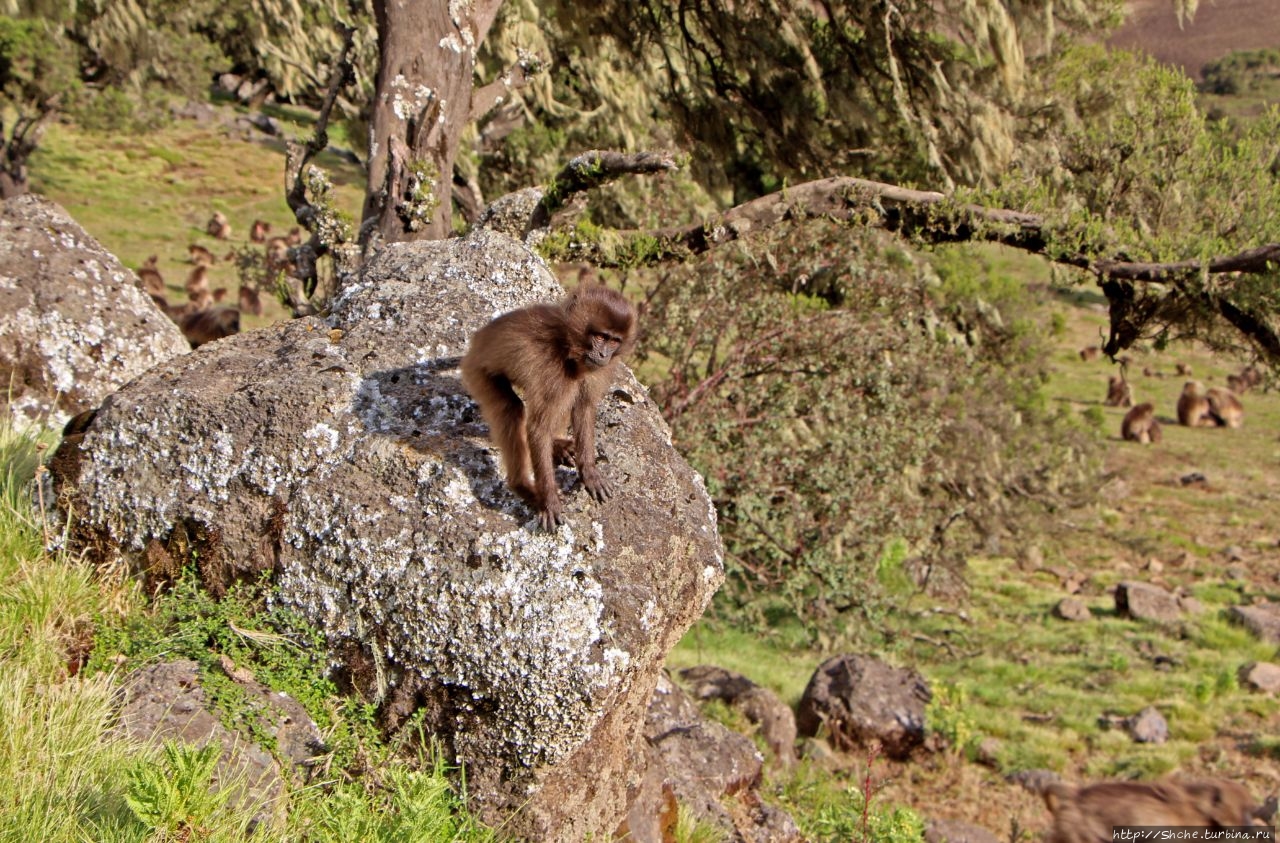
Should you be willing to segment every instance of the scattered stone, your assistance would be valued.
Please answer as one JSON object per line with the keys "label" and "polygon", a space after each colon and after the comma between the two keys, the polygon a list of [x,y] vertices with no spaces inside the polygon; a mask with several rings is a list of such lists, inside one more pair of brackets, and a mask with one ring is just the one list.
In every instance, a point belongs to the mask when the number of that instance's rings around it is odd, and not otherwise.
{"label": "scattered stone", "polygon": [[1003,749],[1003,744],[999,739],[989,736],[981,739],[974,751],[974,758],[975,762],[984,766],[995,768],[999,766],[999,757]]}
{"label": "scattered stone", "polygon": [[189,100],[180,107],[172,107],[172,114],[177,119],[193,120],[197,125],[206,126],[212,124],[217,118],[217,111],[211,103]]}
{"label": "scattered stone", "polygon": [[20,430],[36,425],[59,430],[70,418],[99,406],[111,394],[158,363],[189,353],[191,348],[176,325],[157,308],[129,269],[79,226],[59,205],[30,193],[0,203],[0,385],[0,412],[10,417]]}
{"label": "scattered stone", "polygon": [[1197,486],[1202,487],[1206,486],[1208,482],[1206,477],[1203,473],[1197,472],[1194,472],[1184,475],[1179,478],[1179,482],[1184,486]]}
{"label": "scattered stone", "polygon": [[806,687],[797,712],[797,727],[801,735],[814,736],[824,729],[834,746],[842,750],[865,747],[877,741],[889,758],[904,759],[924,745],[925,709],[932,696],[925,679],[913,670],[893,667],[871,656],[852,654],[831,657],[819,667]]}
{"label": "scattered stone", "polygon": [[1036,794],[1042,794],[1048,786],[1061,780],[1057,773],[1046,769],[1032,769],[1017,771],[1006,776],[1007,781],[1019,785],[1029,792]]}
{"label": "scattered stone", "polygon": [[1054,607],[1053,614],[1060,619],[1077,622],[1090,620],[1092,616],[1090,610],[1083,600],[1075,597],[1068,597],[1063,599]]}
{"label": "scattered stone", "polygon": [[1251,690],[1272,695],[1280,693],[1280,665],[1266,662],[1253,662],[1243,665],[1238,674],[1241,685]]}
{"label": "scattered stone", "polygon": [[1149,706],[1127,720],[1125,725],[1134,741],[1138,743],[1163,744],[1168,740],[1168,723],[1156,708]]}
{"label": "scattered stone", "polygon": [[[172,738],[198,747],[213,742],[221,747],[213,783],[216,790],[224,783],[235,783],[241,789],[235,800],[241,805],[282,806],[286,778],[305,784],[309,773],[308,762],[325,752],[320,731],[298,702],[255,681],[233,678],[245,693],[249,711],[257,718],[257,726],[273,739],[275,755],[256,742],[251,732],[228,729],[214,712],[200,682],[199,668],[194,661],[182,660],[148,665],[131,674],[124,686],[124,698],[119,715],[120,727],[128,736],[157,744]],[[268,808],[263,808],[259,821],[271,818]],[[277,761],[277,757],[289,764],[284,770]]]}
{"label": "scattered stone", "polygon": [[764,761],[751,740],[703,717],[694,700],[663,674],[655,689],[645,722],[644,735],[647,741],[646,769],[637,792],[658,795],[647,802],[631,801],[624,824],[614,837],[639,840],[665,840],[661,833],[669,802],[665,794],[668,789],[676,801],[698,819],[716,825],[733,839],[751,843],[784,843],[801,840],[799,829],[787,814],[762,802],[758,791]]}
{"label": "scattered stone", "polygon": [[1248,569],[1244,566],[1240,564],[1229,564],[1224,571],[1226,579],[1236,582],[1242,581],[1246,579],[1248,575]]}
{"label": "scattered stone", "polygon": [[692,695],[700,701],[717,699],[742,712],[748,721],[755,725],[776,759],[784,767],[792,766],[796,759],[795,745],[797,733],[794,712],[772,691],[756,684],[743,675],[710,665],[703,665],[680,670],[680,678],[689,684]]}
{"label": "scattered stone", "polygon": [[1252,606],[1238,606],[1230,608],[1227,613],[1228,619],[1242,625],[1261,640],[1273,643],[1280,644],[1280,604],[1268,602]]}
{"label": "scattered stone", "polygon": [[1131,581],[1118,583],[1115,593],[1115,603],[1117,611],[1120,615],[1139,620],[1166,622],[1177,620],[1183,612],[1176,596],[1165,590],[1151,584]]}
{"label": "scattered stone", "polygon": [[1242,562],[1245,558],[1243,549],[1237,545],[1231,545],[1224,552],[1228,560],[1232,562]]}
{"label": "scattered stone", "polygon": [[931,818],[926,822],[924,834],[924,843],[1001,843],[1000,838],[984,827],[956,819]]}
{"label": "scattered stone", "polygon": [[1164,570],[1164,566],[1162,562],[1155,558],[1151,558],[1146,565],[1146,570],[1152,574],[1160,574]]}
{"label": "scattered stone", "polygon": [[1022,566],[1024,569],[1035,570],[1044,567],[1044,558],[1042,550],[1039,545],[1033,544],[1023,548],[1021,555]]}
{"label": "scattered stone", "polygon": [[1203,604],[1196,598],[1188,594],[1179,594],[1177,598],[1178,602],[1184,613],[1191,614],[1200,614],[1203,610]]}

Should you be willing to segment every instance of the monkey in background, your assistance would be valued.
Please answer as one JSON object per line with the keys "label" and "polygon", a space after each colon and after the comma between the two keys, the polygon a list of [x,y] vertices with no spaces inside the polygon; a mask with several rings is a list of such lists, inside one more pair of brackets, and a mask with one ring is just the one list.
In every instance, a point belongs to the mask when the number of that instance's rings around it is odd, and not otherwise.
{"label": "monkey in background", "polygon": [[221,211],[215,211],[206,226],[206,232],[210,235],[221,240],[225,240],[231,237],[232,230],[227,217]]}
{"label": "monkey in background", "polygon": [[1045,838],[1046,843],[1112,843],[1114,826],[1190,826],[1222,828],[1254,825],[1257,806],[1249,792],[1241,785],[1223,778],[1184,781],[1170,780],[1152,783],[1126,782],[1108,782],[1082,787],[1056,782],[1046,787],[1042,794],[1055,822]]}
{"label": "monkey in background", "polygon": [[1236,429],[1242,425],[1244,411],[1242,403],[1231,391],[1215,387],[1208,390],[1205,397],[1209,405],[1209,415],[1217,426],[1224,426]]}
{"label": "monkey in background", "polygon": [[1210,415],[1210,407],[1208,399],[1202,394],[1202,385],[1196,381],[1187,381],[1177,402],[1176,408],[1179,424],[1190,427],[1214,426],[1216,423]]}
{"label": "monkey in background", "polygon": [[1122,421],[1121,430],[1122,438],[1127,441],[1133,441],[1145,444],[1159,443],[1162,438],[1162,428],[1155,416],[1155,409],[1153,403],[1145,402],[1135,406],[1127,413]]}
{"label": "monkey in background", "polygon": [[[571,454],[584,489],[599,502],[613,494],[613,487],[596,466],[595,425],[598,404],[615,373],[617,361],[631,350],[636,336],[636,312],[622,294],[601,285],[582,285],[560,303],[532,305],[501,315],[475,333],[461,362],[462,383],[479,405],[492,439],[501,451],[509,487],[537,510],[541,529],[552,531],[563,521],[562,506],[554,474],[557,458]],[[559,438],[570,425],[574,433],[571,442]]]}
{"label": "monkey in background", "polygon": [[1133,405],[1132,391],[1131,387],[1122,375],[1112,375],[1109,379],[1108,393],[1104,402],[1105,406],[1120,407],[1129,407]]}

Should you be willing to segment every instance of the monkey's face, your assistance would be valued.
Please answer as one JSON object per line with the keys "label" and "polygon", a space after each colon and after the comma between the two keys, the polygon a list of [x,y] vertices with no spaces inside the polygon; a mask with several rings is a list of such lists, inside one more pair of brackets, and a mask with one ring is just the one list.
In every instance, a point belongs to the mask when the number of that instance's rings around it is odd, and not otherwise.
{"label": "monkey's face", "polygon": [[592,369],[598,369],[609,365],[622,343],[623,337],[612,332],[592,330],[588,334],[589,345],[583,359],[585,364]]}

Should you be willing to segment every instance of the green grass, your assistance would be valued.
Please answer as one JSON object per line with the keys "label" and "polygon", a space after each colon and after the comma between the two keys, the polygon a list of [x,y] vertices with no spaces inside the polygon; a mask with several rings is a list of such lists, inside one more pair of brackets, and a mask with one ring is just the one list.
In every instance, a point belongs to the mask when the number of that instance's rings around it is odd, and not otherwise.
{"label": "green grass", "polygon": [[[0,841],[157,843],[161,841],[388,841],[426,840],[491,841],[495,833],[471,819],[450,773],[426,736],[418,736],[419,754],[381,744],[356,703],[336,695],[319,665],[269,635],[255,636],[248,615],[251,601],[231,599],[217,605],[204,594],[177,589],[150,604],[138,598],[135,586],[101,579],[78,560],[44,551],[44,528],[35,517],[30,495],[43,444],[0,423]],[[225,783],[222,791],[210,787],[212,751],[189,745],[144,746],[116,730],[121,670],[153,659],[186,656],[215,661],[224,652],[260,669],[259,678],[290,688],[324,725],[336,758],[359,751],[368,776],[364,781],[332,778],[303,787],[295,782],[275,824],[267,823],[249,835],[258,807],[254,793],[237,796],[238,782]],[[253,731],[226,688],[210,681],[205,690],[229,703],[222,710],[229,723]],[[85,647],[96,632],[93,665],[79,670]],[[270,615],[256,619],[259,626],[273,621]]]}

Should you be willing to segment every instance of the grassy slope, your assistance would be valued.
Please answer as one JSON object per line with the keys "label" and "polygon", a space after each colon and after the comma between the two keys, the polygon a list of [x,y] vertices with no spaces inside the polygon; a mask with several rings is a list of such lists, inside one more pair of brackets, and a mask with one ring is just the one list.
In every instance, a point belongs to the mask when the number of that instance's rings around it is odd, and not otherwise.
{"label": "grassy slope", "polygon": [[[1003,835],[1014,825],[1027,831],[1043,828],[1048,815],[1039,801],[1003,779],[1002,773],[1047,767],[1072,780],[1157,776],[1167,772],[1217,774],[1243,780],[1258,796],[1274,791],[1278,770],[1273,733],[1280,707],[1275,700],[1238,689],[1235,671],[1249,660],[1274,660],[1277,650],[1224,621],[1223,609],[1262,597],[1280,599],[1280,563],[1276,551],[1280,519],[1280,394],[1246,394],[1246,422],[1241,430],[1184,429],[1174,423],[1174,403],[1185,379],[1174,374],[1176,362],[1191,364],[1196,378],[1219,386],[1238,366],[1194,348],[1135,353],[1129,371],[1137,401],[1152,400],[1166,426],[1164,444],[1148,448],[1119,440],[1121,409],[1101,407],[1109,375],[1117,369],[1110,361],[1081,362],[1079,348],[1098,343],[1107,319],[1096,294],[1065,289],[1046,297],[1047,306],[1067,316],[1067,330],[1058,342],[1048,394],[1078,412],[1102,412],[1108,437],[1108,481],[1098,508],[1064,515],[1063,539],[1040,547],[1043,564],[1020,562],[1027,547],[1015,536],[1003,548],[1009,555],[972,559],[968,597],[950,604],[918,595],[906,599],[888,624],[892,632],[875,651],[894,663],[916,667],[948,698],[934,725],[958,735],[972,749],[986,737],[998,740],[994,770],[953,753],[908,766],[877,761],[873,773],[883,781],[881,799],[932,814],[976,821]],[[681,643],[669,662],[676,668],[709,661],[742,671],[794,703],[824,653],[805,652],[780,633],[753,638],[706,620]],[[1126,578],[1189,589],[1206,604],[1203,613],[1169,627],[1118,618],[1108,589]],[[1099,718],[1128,714],[1155,704],[1169,722],[1172,739],[1162,746],[1140,746]],[[1066,593],[1063,574],[1085,575],[1080,595],[1094,612],[1094,621],[1075,625],[1051,617],[1052,608]],[[1183,487],[1177,479],[1195,470],[1207,476],[1207,486]],[[857,783],[865,771],[860,759],[849,759],[848,782]],[[1226,551],[1234,546],[1245,561],[1230,564]],[[1165,377],[1141,375],[1144,366]]]}
{"label": "grassy slope", "polygon": [[[1109,462],[1116,475],[1103,508],[1080,517],[1061,544],[1042,547],[1045,565],[1089,573],[1083,594],[1099,618],[1079,627],[1050,619],[1047,611],[1064,594],[1059,577],[1000,556],[974,560],[969,599],[949,607],[918,596],[905,601],[892,622],[899,632],[879,650],[896,663],[916,665],[954,700],[946,712],[953,733],[999,738],[998,762],[1006,770],[1048,765],[1071,777],[1156,774],[1170,769],[1225,773],[1245,778],[1257,793],[1274,787],[1275,755],[1268,752],[1266,723],[1276,721],[1277,704],[1235,689],[1233,673],[1243,661],[1274,656],[1274,648],[1260,646],[1219,618],[1222,607],[1276,592],[1277,476],[1279,397],[1246,396],[1247,426],[1241,431],[1191,431],[1168,427],[1164,446],[1144,449],[1114,441]],[[227,212],[241,240],[253,217],[268,219],[280,231],[291,224],[282,196],[282,150],[276,143],[246,142],[219,131],[181,124],[145,138],[87,136],[55,126],[33,164],[35,187],[63,204],[92,233],[133,267],[155,252],[175,294],[180,290],[190,241],[214,246],[202,229],[212,209]],[[1014,821],[1026,830],[1042,827],[1045,813],[1039,803],[989,769],[952,755],[906,768],[878,762],[874,772],[883,785],[879,799],[936,814],[979,821],[1003,835]],[[711,661],[742,671],[795,701],[822,654],[799,649],[785,630],[761,637],[716,628],[708,621],[689,635],[672,657],[672,667]],[[1055,360],[1051,396],[1081,411],[1102,411],[1109,431],[1118,431],[1121,411],[1098,407],[1111,369],[1107,362],[1082,363],[1075,352],[1096,340],[1106,319],[1088,294],[1056,301],[1069,317]],[[1127,575],[1191,588],[1208,604],[1204,615],[1172,630],[1114,618],[1105,589]],[[1156,703],[1170,720],[1174,740],[1162,747],[1142,748],[1097,724],[1100,714],[1131,712]],[[1182,379],[1172,375],[1175,355],[1137,355],[1130,372],[1138,400],[1155,400],[1162,417],[1169,417]],[[1178,352],[1202,380],[1220,384],[1230,366],[1197,351]],[[354,213],[360,202],[359,173],[331,158],[346,206]],[[1242,579],[1228,578],[1223,550],[1235,544],[1246,553]],[[1211,480],[1207,488],[1182,488],[1176,478],[1200,470]],[[231,269],[220,263],[214,284],[235,288]],[[1045,268],[1023,262],[1025,275],[1042,284]],[[859,761],[851,758],[852,768],[837,786],[859,781]],[[1172,656],[1174,670],[1156,670],[1156,654]],[[784,794],[794,805],[804,802],[794,781]],[[1154,557],[1165,566],[1158,576],[1141,570]],[[1165,372],[1166,378],[1143,378],[1144,365]]]}

